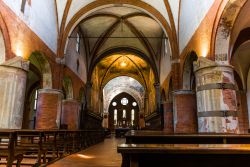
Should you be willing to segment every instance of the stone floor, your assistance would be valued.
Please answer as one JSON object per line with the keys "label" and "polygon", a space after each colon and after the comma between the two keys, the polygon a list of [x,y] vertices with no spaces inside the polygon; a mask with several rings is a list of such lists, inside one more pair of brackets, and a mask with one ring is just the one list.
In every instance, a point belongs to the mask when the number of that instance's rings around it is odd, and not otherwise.
{"label": "stone floor", "polygon": [[103,142],[98,144],[90,147],[82,151],[75,154],[73,154],[62,159],[50,165],[47,166],[49,167],[120,167],[122,158],[120,154],[117,153],[117,144],[124,142],[124,139],[117,139],[113,137],[109,138],[108,138]]}

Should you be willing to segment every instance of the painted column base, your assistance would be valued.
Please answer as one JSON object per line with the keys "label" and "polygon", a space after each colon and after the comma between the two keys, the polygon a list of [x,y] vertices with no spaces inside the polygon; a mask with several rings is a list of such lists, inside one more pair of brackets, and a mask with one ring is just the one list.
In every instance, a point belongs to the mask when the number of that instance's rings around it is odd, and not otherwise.
{"label": "painted column base", "polygon": [[27,71],[19,67],[17,67],[10,65],[0,65],[0,128],[3,129],[21,129],[22,127],[23,115],[23,108],[25,97],[26,84],[27,76]]}
{"label": "painted column base", "polygon": [[199,132],[204,133],[239,133],[238,123],[237,98],[236,97],[235,84],[233,72],[233,67],[229,65],[221,65],[214,62],[210,60],[203,58],[199,58],[197,62],[194,65],[195,74],[196,78],[196,88],[197,106],[198,114],[197,112],[198,120]]}

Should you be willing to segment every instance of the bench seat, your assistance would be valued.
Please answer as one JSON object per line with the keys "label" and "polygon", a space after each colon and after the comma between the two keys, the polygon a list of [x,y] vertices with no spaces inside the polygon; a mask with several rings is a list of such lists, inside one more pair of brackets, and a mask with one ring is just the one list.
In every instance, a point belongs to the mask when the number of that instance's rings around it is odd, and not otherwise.
{"label": "bench seat", "polygon": [[170,166],[179,167],[213,167],[233,167],[242,166],[239,164],[246,166],[250,166],[250,144],[120,144],[117,148],[117,152],[122,154],[122,167],[148,167],[152,166],[163,167],[172,167]]}

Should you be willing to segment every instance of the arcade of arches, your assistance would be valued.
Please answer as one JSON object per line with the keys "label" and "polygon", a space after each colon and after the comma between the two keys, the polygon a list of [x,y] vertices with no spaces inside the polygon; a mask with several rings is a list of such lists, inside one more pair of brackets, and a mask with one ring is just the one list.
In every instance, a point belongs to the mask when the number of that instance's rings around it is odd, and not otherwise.
{"label": "arcade of arches", "polygon": [[[250,124],[250,57],[250,19],[246,16],[250,14],[250,0],[209,0],[202,2],[195,0],[160,0],[154,1],[140,0],[136,1],[130,0],[98,0],[94,1],[90,0],[56,0],[52,2],[46,0],[14,2],[2,0],[0,6],[0,129],[67,129],[71,130],[88,129],[110,129],[112,133],[118,128],[129,129],[162,130],[169,134],[178,133],[222,133],[247,134]],[[41,12],[38,6],[42,6],[47,9]],[[39,12],[44,14],[43,19]]]}

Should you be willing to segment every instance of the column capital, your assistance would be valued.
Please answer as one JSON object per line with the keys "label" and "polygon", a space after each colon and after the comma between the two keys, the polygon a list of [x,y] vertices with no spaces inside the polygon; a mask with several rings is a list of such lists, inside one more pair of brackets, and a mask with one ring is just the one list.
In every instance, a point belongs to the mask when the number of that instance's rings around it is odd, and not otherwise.
{"label": "column capital", "polygon": [[29,69],[29,64],[30,62],[26,60],[21,57],[15,57],[3,63],[2,65],[8,67],[12,67],[22,69],[26,71],[30,70]]}
{"label": "column capital", "polygon": [[235,68],[231,65],[225,64],[220,64],[211,60],[201,57],[199,57],[199,59],[195,62],[194,63],[194,72],[197,72],[201,70],[205,70],[205,69],[209,70],[209,68],[221,68],[233,70]]}
{"label": "column capital", "polygon": [[56,63],[61,65],[65,65],[66,63],[65,57],[56,57],[55,60]]}
{"label": "column capital", "polygon": [[39,88],[38,93],[48,93],[61,94],[63,95],[63,91],[58,89],[54,89],[44,88],[45,89],[40,89]]}
{"label": "column capital", "polygon": [[173,91],[174,96],[175,95],[184,94],[195,94],[195,92],[191,90],[187,90],[182,89],[178,90]]}
{"label": "column capital", "polygon": [[155,88],[159,88],[160,87],[160,83],[158,82],[157,82],[153,84]]}
{"label": "column capital", "polygon": [[86,82],[86,87],[89,88],[91,88],[93,85],[93,83],[89,81]]}

